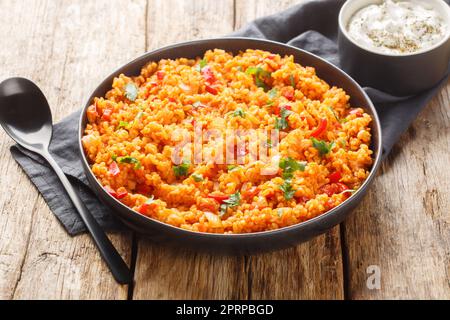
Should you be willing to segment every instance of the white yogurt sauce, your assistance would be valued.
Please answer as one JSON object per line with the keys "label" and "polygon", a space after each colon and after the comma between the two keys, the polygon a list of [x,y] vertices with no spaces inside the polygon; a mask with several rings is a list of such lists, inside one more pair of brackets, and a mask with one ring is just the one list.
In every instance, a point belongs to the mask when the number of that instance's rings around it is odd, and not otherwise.
{"label": "white yogurt sauce", "polygon": [[347,27],[349,35],[354,41],[362,46],[377,52],[393,54],[404,54],[413,53],[433,46],[443,39],[446,35],[448,27],[438,12],[432,7],[428,5],[423,1],[414,0],[406,1],[399,1],[385,0],[383,3],[370,5],[357,11],[350,20]]}

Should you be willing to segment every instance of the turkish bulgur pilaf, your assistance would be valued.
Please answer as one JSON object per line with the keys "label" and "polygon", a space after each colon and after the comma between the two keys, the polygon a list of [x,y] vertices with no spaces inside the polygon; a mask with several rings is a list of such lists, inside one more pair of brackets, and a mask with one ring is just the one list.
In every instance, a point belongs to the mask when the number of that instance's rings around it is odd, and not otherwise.
{"label": "turkish bulgur pilaf", "polygon": [[[270,230],[299,223],[317,216],[340,204],[359,188],[368,175],[372,162],[370,123],[372,119],[363,109],[349,105],[349,97],[342,89],[330,86],[316,75],[314,68],[301,66],[290,55],[285,57],[260,50],[248,50],[235,55],[216,49],[206,52],[203,58],[191,59],[182,58],[148,63],[137,77],[120,76],[114,79],[112,89],[103,97],[96,98],[87,110],[88,122],[82,140],[85,152],[91,164],[92,172],[110,194],[137,212],[172,225],[193,231],[219,233],[243,233]],[[192,136],[197,125],[204,130],[215,129],[225,136],[226,129],[255,129],[278,130],[280,138],[279,143],[266,139],[267,147],[279,147],[277,170],[268,175],[260,171],[270,164],[264,161],[250,159],[248,147],[235,151],[246,160],[243,164],[218,164],[210,161],[198,163],[192,158],[179,163],[173,163],[172,155],[180,141],[173,138],[176,130],[181,128]],[[205,139],[201,142],[202,150],[211,150],[217,147],[217,140]],[[241,140],[247,138],[241,135],[234,139]]]}

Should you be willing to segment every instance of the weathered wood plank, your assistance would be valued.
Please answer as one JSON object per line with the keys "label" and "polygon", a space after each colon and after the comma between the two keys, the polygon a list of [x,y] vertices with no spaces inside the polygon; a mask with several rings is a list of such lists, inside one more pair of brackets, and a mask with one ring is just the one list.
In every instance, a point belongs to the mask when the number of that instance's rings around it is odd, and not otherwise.
{"label": "weathered wood plank", "polygon": [[[291,249],[250,258],[249,267],[249,276],[251,280],[250,295],[251,299],[344,299],[344,288],[340,236],[339,237],[339,225],[326,234]],[[236,30],[257,17],[275,13],[297,3],[305,2],[305,0],[262,1],[258,0],[236,0]]]}
{"label": "weathered wood plank", "polygon": [[[369,194],[355,214],[345,224],[345,234],[349,259],[348,269],[349,277],[349,297],[353,299],[376,299],[383,298],[394,299],[398,298],[427,299],[433,298],[450,299],[450,199],[448,195],[450,188],[450,171],[448,167],[450,159],[450,82],[431,102],[401,139],[384,165]],[[370,290],[366,285],[368,275],[365,270],[372,265],[378,266],[381,274],[381,289]]]}
{"label": "weathered wood plank", "polygon": [[[115,67],[145,50],[144,32],[145,26],[145,0],[133,1],[52,1],[48,0],[34,1],[11,1],[0,1],[0,10],[3,14],[2,33],[0,40],[0,65],[3,77],[19,75],[33,79],[47,95],[56,121],[82,105],[90,90]],[[78,298],[82,299],[93,298],[123,299],[127,297],[127,287],[116,284],[91,241],[87,235],[70,238],[61,227],[43,200],[10,156],[8,147],[13,142],[1,131],[0,141],[1,147],[0,159],[2,163],[0,183],[4,189],[0,198],[0,238],[0,298],[28,298]],[[130,260],[131,248],[130,233],[120,235],[113,235],[112,239],[126,259]]]}
{"label": "weathered wood plank", "polygon": [[[227,298],[242,299],[247,297],[247,276],[245,270],[245,259],[237,257],[220,257],[181,250],[171,249],[152,244],[148,239],[141,239],[138,246],[133,299],[216,299]],[[147,22],[148,50],[173,43],[206,37],[223,35],[229,33],[233,30],[233,0],[212,1],[206,0],[169,1],[165,0],[149,1]]]}

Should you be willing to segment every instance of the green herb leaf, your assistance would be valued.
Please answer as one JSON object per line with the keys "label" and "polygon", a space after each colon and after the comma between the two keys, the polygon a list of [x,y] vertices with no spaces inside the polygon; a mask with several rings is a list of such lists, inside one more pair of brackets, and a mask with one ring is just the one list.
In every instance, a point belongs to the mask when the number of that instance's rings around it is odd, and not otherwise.
{"label": "green herb leaf", "polygon": [[206,66],[207,64],[207,60],[205,59],[201,59],[203,60],[200,60],[199,64],[200,70]]}
{"label": "green herb leaf", "polygon": [[239,191],[237,191],[237,192],[231,195],[230,196],[228,199],[224,200],[220,206],[219,215],[221,217],[225,214],[226,214],[228,208],[235,207],[239,205],[241,201],[241,196]]}
{"label": "green herb leaf", "polygon": [[134,83],[130,82],[125,87],[125,96],[128,100],[133,101],[135,101],[138,95],[138,89],[136,85]]}
{"label": "green herb leaf", "polygon": [[268,93],[268,95],[271,100],[275,99],[278,95],[278,90],[276,88],[272,88]]}
{"label": "green herb leaf", "polygon": [[304,171],[307,163],[303,161],[295,161],[297,160],[290,158],[292,157],[286,157],[288,158],[281,159],[279,163],[279,166],[283,171],[282,177],[285,179],[290,179],[293,177],[293,173],[296,171]]}
{"label": "green herb leaf", "polygon": [[280,190],[282,190],[284,194],[284,198],[287,200],[291,200],[293,197],[295,193],[295,191],[292,187],[291,182],[290,180],[285,180],[283,184],[280,186]]}
{"label": "green herb leaf", "polygon": [[204,180],[203,176],[200,174],[193,173],[192,175],[191,175],[195,182],[200,182]]}
{"label": "green herb leaf", "polygon": [[288,122],[287,122],[286,118],[278,118],[278,116],[275,120],[275,128],[281,130],[287,129],[289,126]]}
{"label": "green herb leaf", "polygon": [[311,140],[313,144],[313,147],[316,148],[321,156],[328,154],[334,146],[335,144],[335,142],[333,141],[329,143],[325,142],[326,141],[315,139],[317,138],[312,137]]}
{"label": "green herb leaf", "polygon": [[282,117],[277,117],[275,120],[275,128],[281,130],[287,129],[289,126],[287,119],[287,118],[292,112],[292,111],[285,108],[282,108],[280,112],[280,116]]}
{"label": "green herb leaf", "polygon": [[230,195],[229,199],[223,200],[223,203],[229,206],[230,207],[234,207],[239,205],[241,200],[241,196],[239,191],[237,191],[237,192],[231,195]]}
{"label": "green herb leaf", "polygon": [[130,156],[127,156],[123,157],[117,158],[118,162],[121,163],[134,164],[134,168],[137,169],[141,169],[142,166],[139,160],[136,158]]}
{"label": "green herb leaf", "polygon": [[233,117],[240,117],[244,118],[245,117],[245,113],[242,108],[237,108],[232,114]]}
{"label": "green herb leaf", "polygon": [[111,156],[112,160],[116,162],[117,158],[117,155],[114,154]]}
{"label": "green herb leaf", "polygon": [[264,80],[271,77],[271,73],[265,70],[260,67],[248,67],[246,71],[246,74],[255,76],[255,82],[256,86],[263,88],[266,92],[268,89],[268,87]]}
{"label": "green herb leaf", "polygon": [[176,166],[175,166],[172,168],[174,173],[176,177],[186,176],[188,173],[189,168],[190,166],[190,162],[188,161],[183,161],[180,165]]}
{"label": "green herb leaf", "polygon": [[227,166],[228,172],[232,172],[237,171],[242,169],[242,167],[237,165],[229,165]]}
{"label": "green herb leaf", "polygon": [[291,86],[295,88],[296,86],[295,79],[293,75],[291,74],[289,77],[290,82]]}
{"label": "green herb leaf", "polygon": [[127,129],[132,125],[128,122],[124,121],[120,121],[118,126],[117,129],[117,130],[123,128]]}

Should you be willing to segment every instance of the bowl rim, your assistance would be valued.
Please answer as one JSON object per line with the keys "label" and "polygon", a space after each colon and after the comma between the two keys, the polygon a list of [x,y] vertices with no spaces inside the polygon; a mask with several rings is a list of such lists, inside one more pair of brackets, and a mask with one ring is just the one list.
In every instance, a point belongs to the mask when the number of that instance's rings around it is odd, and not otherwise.
{"label": "bowl rim", "polygon": [[[351,37],[348,33],[346,24],[356,12],[356,11],[349,15],[349,19],[344,23],[343,15],[350,5],[352,3],[358,1],[364,1],[362,0],[347,0],[342,6],[339,12],[338,19],[338,26],[341,34],[345,36],[347,40],[359,48],[365,51],[376,55],[395,58],[410,57],[425,54],[429,52],[439,48],[446,44],[450,37],[450,6],[443,0],[426,0],[429,1],[433,1],[440,6],[445,7],[446,15],[447,31],[445,36],[438,42],[432,46],[418,51],[407,53],[396,54],[394,53],[380,52],[364,46],[360,44]],[[380,2],[385,0],[370,0],[368,1],[374,1]],[[419,2],[424,2],[424,0],[419,0]]]}
{"label": "bowl rim", "polygon": [[[136,214],[152,223],[156,223],[163,227],[167,227],[171,230],[176,232],[198,237],[215,238],[250,238],[261,237],[284,233],[307,227],[329,218],[340,211],[344,207],[366,190],[374,178],[382,161],[382,136],[381,125],[377,111],[373,103],[367,94],[357,82],[345,72],[326,60],[314,54],[302,49],[280,42],[270,40],[248,37],[217,37],[198,40],[193,40],[181,42],[156,49],[145,53],[118,67],[100,82],[91,93],[89,97],[81,110],[78,123],[78,143],[82,161],[85,169],[85,173],[93,179],[87,179],[94,182],[105,195],[116,204],[132,214]],[[334,208],[317,216],[302,222],[272,230],[267,230],[248,233],[214,233],[194,231],[181,228],[141,214],[121,202],[105,191],[103,186],[94,175],[87,160],[82,143],[84,129],[82,125],[85,117],[86,110],[94,97],[94,92],[98,89],[101,84],[118,75],[120,70],[139,62],[151,55],[186,46],[212,42],[214,41],[246,41],[272,44],[278,46],[284,46],[310,56],[323,62],[329,67],[340,73],[349,80],[351,84],[359,90],[368,103],[368,105],[372,112],[372,121],[378,132],[377,143],[377,149],[373,151],[376,155],[368,176],[356,192],[352,193],[350,197]]]}

